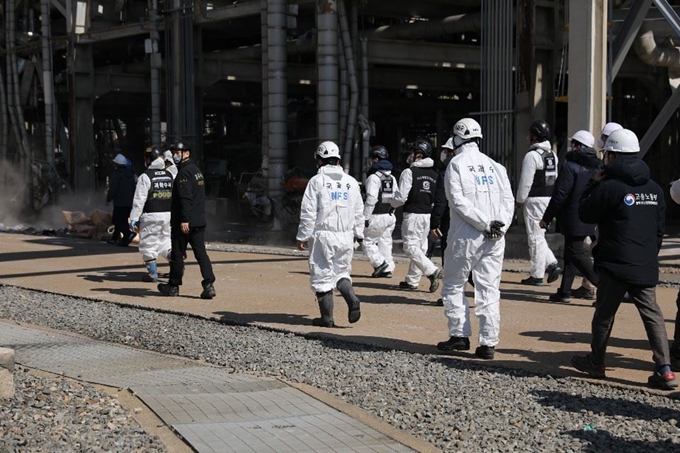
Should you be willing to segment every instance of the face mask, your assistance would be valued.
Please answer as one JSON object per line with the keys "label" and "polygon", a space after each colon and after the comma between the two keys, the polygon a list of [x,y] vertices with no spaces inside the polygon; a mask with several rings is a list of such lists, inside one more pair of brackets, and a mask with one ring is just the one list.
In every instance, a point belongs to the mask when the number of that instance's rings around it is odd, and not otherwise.
{"label": "face mask", "polygon": [[447,159],[448,155],[449,154],[445,151],[441,151],[440,156],[440,160],[443,162]]}
{"label": "face mask", "polygon": [[408,165],[411,165],[414,161],[414,156],[413,154],[409,154],[406,161]]}
{"label": "face mask", "polygon": [[599,140],[598,138],[598,145],[600,149],[603,149],[605,144],[606,136],[604,140],[603,140],[602,136]]}
{"label": "face mask", "polygon": [[173,161],[175,164],[179,164],[181,162],[182,158],[182,154],[180,153],[175,153],[177,154],[173,154]]}

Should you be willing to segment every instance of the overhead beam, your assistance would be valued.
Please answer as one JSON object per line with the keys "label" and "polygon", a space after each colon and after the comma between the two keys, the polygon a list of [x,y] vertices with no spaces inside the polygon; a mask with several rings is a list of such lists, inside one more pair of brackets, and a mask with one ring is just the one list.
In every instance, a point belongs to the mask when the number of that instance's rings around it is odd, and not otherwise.
{"label": "overhead beam", "polygon": [[67,16],[66,8],[65,7],[60,0],[51,0],[51,4],[65,17]]}
{"label": "overhead beam", "polygon": [[633,43],[651,5],[652,0],[635,0],[615,38],[612,47],[612,52],[613,56],[611,70],[611,80],[615,79],[629,50]]}
{"label": "overhead beam", "polygon": [[651,146],[663,129],[669,120],[676,112],[680,105],[680,89],[676,89],[672,95],[665,104],[646,132],[640,143],[640,157],[644,156],[649,150]]}
{"label": "overhead beam", "polygon": [[[78,43],[85,44],[124,38],[149,33],[151,26],[150,21],[141,21],[135,23],[122,25],[99,30],[91,30],[77,36]],[[217,23],[223,21],[243,18],[260,14],[259,2],[254,2],[240,3],[210,10],[196,16],[194,19],[194,24],[206,24]],[[162,21],[158,23],[158,30],[164,30],[165,25]]]}
{"label": "overhead beam", "polygon": [[427,49],[424,51],[424,44],[416,42],[370,39],[368,45],[369,64],[383,64],[403,66],[412,66],[469,69],[479,69],[481,65],[481,52],[478,46],[427,43]]}

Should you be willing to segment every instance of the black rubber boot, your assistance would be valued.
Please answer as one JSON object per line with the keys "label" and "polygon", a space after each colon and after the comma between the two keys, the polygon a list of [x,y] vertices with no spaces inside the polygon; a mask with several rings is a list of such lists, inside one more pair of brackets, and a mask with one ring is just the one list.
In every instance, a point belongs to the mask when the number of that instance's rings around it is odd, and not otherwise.
{"label": "black rubber boot", "polygon": [[319,306],[321,317],[313,319],[311,323],[315,326],[324,327],[334,327],[333,314],[333,297],[332,290],[324,293],[316,293],[317,299]]}
{"label": "black rubber boot", "polygon": [[337,283],[337,287],[339,291],[345,300],[348,306],[348,319],[349,323],[355,323],[359,320],[361,316],[360,307],[360,301],[354,292],[351,283],[350,279],[343,278]]}

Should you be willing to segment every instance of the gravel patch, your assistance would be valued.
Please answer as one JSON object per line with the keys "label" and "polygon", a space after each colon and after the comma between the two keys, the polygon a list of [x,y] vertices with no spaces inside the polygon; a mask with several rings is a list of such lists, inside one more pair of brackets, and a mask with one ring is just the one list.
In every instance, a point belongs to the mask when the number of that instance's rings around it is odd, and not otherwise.
{"label": "gravel patch", "polygon": [[309,384],[373,413],[394,426],[428,441],[445,451],[486,452],[546,451],[567,452],[663,452],[680,451],[680,401],[676,398],[638,390],[595,384],[572,378],[553,378],[435,355],[425,355],[385,349],[328,339],[315,339],[253,327],[226,325],[199,318],[123,307],[108,303],[42,293],[0,285],[0,317],[76,332],[94,338],[202,360],[227,367],[235,372],[249,372]]}
{"label": "gravel patch", "polygon": [[0,402],[0,451],[5,452],[152,452],[165,452],[164,447],[157,438],[147,435],[130,415],[129,411],[121,406],[116,399],[88,385],[67,379],[34,377],[17,367],[14,373],[16,391],[14,398]]}

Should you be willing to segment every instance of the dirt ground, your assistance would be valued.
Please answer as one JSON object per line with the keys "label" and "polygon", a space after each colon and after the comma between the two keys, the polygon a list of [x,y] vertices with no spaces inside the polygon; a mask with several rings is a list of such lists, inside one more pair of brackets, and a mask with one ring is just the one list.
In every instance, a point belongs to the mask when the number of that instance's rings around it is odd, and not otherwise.
{"label": "dirt ground", "polygon": [[[339,328],[323,329],[311,325],[311,318],[318,316],[318,307],[309,287],[306,256],[289,248],[234,246],[216,243],[210,246],[222,249],[209,251],[215,269],[217,297],[210,301],[200,299],[201,286],[198,267],[190,252],[180,297],[169,298],[158,295],[155,284],[141,282],[144,270],[136,247],[121,248],[93,240],[0,233],[0,283],[40,290],[179,312],[302,333],[341,337],[351,341],[378,345],[427,354],[437,354],[434,344],[448,338],[443,310],[434,303],[439,295],[427,293],[427,280],[423,279],[420,291],[402,291],[396,287],[406,274],[406,265],[398,264],[393,279],[371,279],[372,269],[367,261],[355,259],[353,271],[354,287],[362,302],[362,319],[355,325],[348,324],[346,304],[338,294],[335,298],[335,318]],[[571,356],[589,351],[591,317],[593,310],[590,301],[574,299],[568,305],[549,302],[547,296],[556,290],[558,282],[542,287],[526,287],[518,283],[527,273],[503,272],[501,290],[501,339],[494,364],[561,376],[582,376],[569,366]],[[633,304],[622,304],[609,343],[607,373],[610,381],[637,386],[644,385],[652,369],[651,354],[642,324]],[[673,334],[677,288],[659,286],[656,297],[665,315],[669,336]],[[667,274],[661,277],[677,278],[677,268],[674,264],[680,244],[667,242],[664,252]],[[473,315],[472,351],[451,355],[455,359],[476,360],[472,353],[476,344],[477,323]],[[523,264],[514,260],[507,264],[515,269]],[[168,264],[162,263],[159,272],[168,272]]]}

